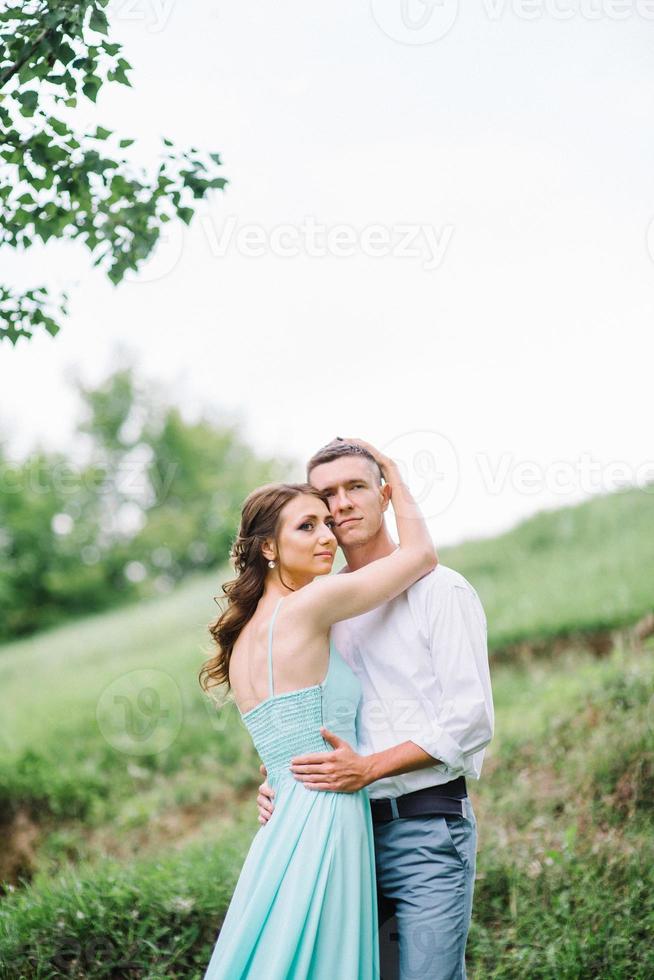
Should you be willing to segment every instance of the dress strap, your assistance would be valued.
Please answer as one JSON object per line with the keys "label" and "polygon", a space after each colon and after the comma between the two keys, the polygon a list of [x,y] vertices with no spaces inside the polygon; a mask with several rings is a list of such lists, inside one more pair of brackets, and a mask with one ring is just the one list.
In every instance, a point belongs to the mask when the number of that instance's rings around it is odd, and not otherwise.
{"label": "dress strap", "polygon": [[278,601],[270,621],[268,639],[268,668],[269,690],[269,695],[270,697],[274,696],[272,662],[272,642],[274,622],[281,603],[284,597],[282,596]]}

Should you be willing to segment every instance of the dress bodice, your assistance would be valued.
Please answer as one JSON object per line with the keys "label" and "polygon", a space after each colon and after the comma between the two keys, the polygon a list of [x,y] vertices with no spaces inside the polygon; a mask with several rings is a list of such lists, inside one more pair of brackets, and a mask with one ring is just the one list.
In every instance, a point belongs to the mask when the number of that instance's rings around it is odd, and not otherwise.
{"label": "dress bodice", "polygon": [[331,751],[333,747],[320,735],[320,728],[324,727],[345,740],[356,750],[356,714],[362,693],[360,681],[341,656],[330,639],[328,672],[320,684],[275,695],[272,674],[272,638],[274,621],[282,600],[280,597],[271,619],[268,640],[268,655],[269,697],[245,713],[239,713],[251,736],[268,774],[267,779],[271,786],[285,775],[294,778],[289,768],[292,757],[309,753]]}

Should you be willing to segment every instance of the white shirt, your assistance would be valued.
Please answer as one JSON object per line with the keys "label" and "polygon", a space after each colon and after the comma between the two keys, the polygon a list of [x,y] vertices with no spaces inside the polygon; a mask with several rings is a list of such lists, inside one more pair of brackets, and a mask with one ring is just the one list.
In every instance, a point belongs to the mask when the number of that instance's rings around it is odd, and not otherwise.
{"label": "white shirt", "polygon": [[494,734],[494,716],[487,647],[487,621],[480,599],[472,585],[458,572],[440,564],[401,595],[368,613],[334,624],[331,632],[335,647],[361,680],[363,694],[357,717],[358,752],[366,756],[410,740],[441,762],[429,767],[396,776],[382,778],[366,787],[371,798],[394,797],[461,776],[479,779],[485,748]]}

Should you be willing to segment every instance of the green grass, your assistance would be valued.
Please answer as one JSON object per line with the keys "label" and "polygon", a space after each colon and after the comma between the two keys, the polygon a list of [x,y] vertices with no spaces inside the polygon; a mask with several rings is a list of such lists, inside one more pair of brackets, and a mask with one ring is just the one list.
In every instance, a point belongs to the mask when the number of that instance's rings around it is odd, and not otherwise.
{"label": "green grass", "polygon": [[[565,672],[554,662],[539,661],[535,670],[501,663],[493,672],[496,707],[496,736],[488,749],[480,782],[469,784],[480,830],[473,921],[468,948],[470,978],[607,978],[646,980],[654,970],[654,841],[652,830],[654,799],[654,644],[637,656],[619,648],[603,662],[571,650]],[[203,828],[201,838],[176,850],[129,862],[101,861],[79,865],[54,876],[41,871],[31,884],[8,896],[0,907],[0,961],[13,963],[9,977],[201,977],[241,863],[257,825],[253,807],[237,814],[231,826]]]}
{"label": "green grass", "polygon": [[38,876],[29,888],[8,897],[0,907],[0,976],[16,980],[52,980],[59,977],[147,978],[154,980],[202,978],[247,847],[258,825],[252,820],[238,822],[218,839],[208,837],[181,850],[155,859],[139,859],[127,864],[107,859],[101,866],[80,866],[54,877]]}
{"label": "green grass", "polygon": [[490,649],[497,649],[525,640],[531,641],[631,624],[654,607],[654,484],[649,491],[633,489],[597,497],[578,505],[539,513],[497,538],[470,542],[441,550],[441,561],[461,572],[476,587],[487,613]]}
{"label": "green grass", "polygon": [[[71,859],[90,859],[88,829],[109,826],[118,834],[127,835],[166,810],[215,802],[218,809],[238,807],[239,799],[259,781],[257,755],[232,703],[215,706],[200,689],[196,673],[211,651],[206,625],[214,615],[218,575],[196,578],[167,597],[94,616],[3,647],[0,657],[0,683],[5,699],[0,750],[0,812],[25,812],[44,832],[38,854],[52,872]],[[139,706],[144,687],[156,700]],[[139,740],[139,725],[145,732],[150,725],[151,737]]]}
{"label": "green grass", "polygon": [[185,716],[194,716],[202,697],[199,686],[193,684],[193,675],[211,650],[206,625],[218,609],[210,597],[217,593],[221,575],[216,571],[210,575],[196,576],[167,596],[124,608],[90,616],[19,641],[0,647],[0,681],[8,696],[1,735],[3,751],[14,751],[37,744],[46,732],[95,722],[96,706],[107,685],[132,670],[147,668],[169,676],[179,689]]}
{"label": "green grass", "polygon": [[654,644],[637,656],[618,648],[611,657],[598,663],[582,652],[570,657],[565,671],[553,663],[540,663],[534,671],[505,664],[493,672],[498,734],[488,749],[480,782],[469,787],[479,825],[478,874],[468,950],[471,980],[490,978],[648,978],[654,973]]}

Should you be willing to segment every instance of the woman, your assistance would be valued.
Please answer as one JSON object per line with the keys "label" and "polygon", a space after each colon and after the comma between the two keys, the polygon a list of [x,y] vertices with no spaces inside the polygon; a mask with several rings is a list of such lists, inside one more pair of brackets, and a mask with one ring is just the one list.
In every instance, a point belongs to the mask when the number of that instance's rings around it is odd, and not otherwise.
{"label": "woman", "polygon": [[293,756],[332,749],[320,733],[325,727],[356,747],[355,718],[362,691],[358,679],[329,640],[331,624],[366,612],[395,597],[437,565],[437,556],[418,507],[402,480],[396,464],[361,440],[348,440],[357,444],[390,486],[400,545],[392,554],[345,575],[329,576],[337,546],[333,531],[334,521],[321,494],[307,484],[272,484],[257,489],[246,499],[234,551],[237,578],[224,586],[229,606],[210,628],[218,647],[217,655],[202,668],[200,679],[206,690],[210,681],[228,684],[276,792],[275,811],[254,837],[203,980],[236,980],[247,977],[270,980],[334,980],[371,980],[379,976],[378,930],[372,822],[366,790],[346,793],[312,791],[294,778],[289,767]]}

